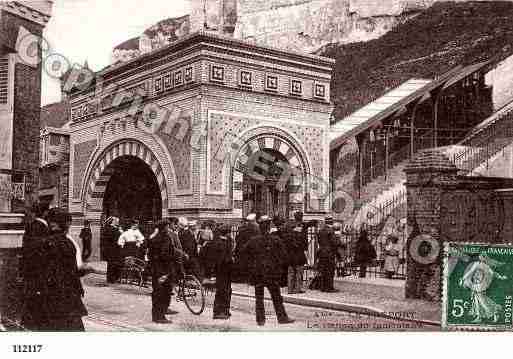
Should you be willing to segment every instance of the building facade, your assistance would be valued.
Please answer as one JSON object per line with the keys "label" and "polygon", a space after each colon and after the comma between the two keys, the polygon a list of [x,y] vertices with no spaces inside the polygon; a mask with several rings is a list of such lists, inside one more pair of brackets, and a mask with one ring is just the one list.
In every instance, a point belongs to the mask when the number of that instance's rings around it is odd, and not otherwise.
{"label": "building facade", "polygon": [[74,216],[75,231],[85,218],[93,224],[95,251],[99,248],[98,235],[101,222],[109,216],[118,216],[124,221],[135,218],[143,222],[153,222],[163,217],[180,216],[197,219],[213,219],[238,222],[249,212],[287,217],[295,210],[301,210],[310,218],[322,217],[328,210],[329,145],[328,138],[330,118],[333,108],[330,102],[330,85],[333,60],[253,45],[226,37],[200,32],[188,36],[160,50],[143,55],[132,61],[114,66],[96,74],[89,87],[82,91],[72,90],[69,94],[71,110],[70,137],[70,209]]}
{"label": "building facade", "polygon": [[[19,298],[20,281],[18,267],[20,250],[22,243],[24,210],[34,198],[38,183],[40,118],[41,102],[41,79],[42,65],[41,61],[25,61],[24,52],[28,43],[24,40],[39,39],[51,15],[52,1],[37,0],[39,1],[0,1],[0,277],[0,326],[15,318],[20,303]],[[41,49],[31,60],[41,59]]]}
{"label": "building facade", "polygon": [[58,207],[67,209],[69,201],[68,193],[69,189],[69,156],[70,136],[67,130],[61,128],[45,127],[41,132],[40,162],[38,196],[40,202],[46,204],[50,207]]}

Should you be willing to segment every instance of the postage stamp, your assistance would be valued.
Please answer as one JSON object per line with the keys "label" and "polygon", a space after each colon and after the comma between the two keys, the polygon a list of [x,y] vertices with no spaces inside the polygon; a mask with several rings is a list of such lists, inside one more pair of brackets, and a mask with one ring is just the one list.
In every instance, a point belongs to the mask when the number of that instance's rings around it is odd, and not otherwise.
{"label": "postage stamp", "polygon": [[445,330],[513,330],[512,320],[513,294],[513,245],[491,245],[452,243],[447,243],[445,249],[444,272],[443,278],[442,325]]}

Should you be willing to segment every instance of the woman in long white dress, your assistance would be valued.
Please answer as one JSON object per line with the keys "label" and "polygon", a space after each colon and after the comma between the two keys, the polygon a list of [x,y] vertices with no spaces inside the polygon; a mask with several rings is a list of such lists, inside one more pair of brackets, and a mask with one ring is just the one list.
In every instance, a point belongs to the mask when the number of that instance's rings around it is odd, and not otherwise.
{"label": "woman in long white dress", "polygon": [[388,243],[385,248],[384,259],[385,260],[384,265],[384,270],[388,279],[393,279],[394,275],[398,270],[400,263],[400,255],[402,251],[402,246],[398,243],[399,239],[395,236],[388,236]]}
{"label": "woman in long white dress", "polygon": [[499,314],[502,307],[485,294],[495,278],[506,281],[507,277],[498,273],[493,270],[491,265],[495,264],[498,265],[499,263],[490,259],[486,256],[480,254],[479,260],[472,263],[467,267],[463,276],[460,280],[460,285],[471,290],[471,307],[469,314],[475,317],[473,322],[480,323],[484,319],[493,319],[496,323],[499,319]]}

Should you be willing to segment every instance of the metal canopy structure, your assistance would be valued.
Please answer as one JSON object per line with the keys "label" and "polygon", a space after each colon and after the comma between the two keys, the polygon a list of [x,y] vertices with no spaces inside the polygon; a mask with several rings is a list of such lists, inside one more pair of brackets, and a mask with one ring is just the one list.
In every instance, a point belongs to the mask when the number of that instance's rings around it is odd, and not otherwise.
{"label": "metal canopy structure", "polygon": [[[343,119],[332,125],[330,131],[330,150],[334,150],[343,144],[347,139],[356,135],[374,126],[383,120],[402,111],[409,105],[414,105],[420,103],[429,98],[433,98],[436,106],[440,92],[481,69],[490,63],[490,60],[465,67],[458,66],[447,72],[435,79],[411,79],[355,112]],[[435,109],[434,114],[435,129],[437,125],[437,112]]]}

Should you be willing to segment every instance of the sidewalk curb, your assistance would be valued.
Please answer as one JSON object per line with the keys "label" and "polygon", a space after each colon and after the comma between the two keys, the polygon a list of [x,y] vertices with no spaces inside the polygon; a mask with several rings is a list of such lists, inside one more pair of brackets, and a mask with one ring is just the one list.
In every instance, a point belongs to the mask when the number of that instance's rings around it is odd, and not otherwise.
{"label": "sidewalk curb", "polygon": [[[441,322],[421,319],[412,319],[393,316],[382,310],[373,307],[339,302],[335,302],[317,299],[295,297],[288,295],[283,295],[284,303],[308,307],[315,308],[359,314],[378,317],[386,319],[391,319],[405,322],[416,323],[433,326],[441,326]],[[232,291],[232,295],[239,297],[254,299],[254,296],[243,292]],[[94,270],[93,273],[101,275],[106,275],[106,271],[100,270]],[[266,297],[265,299],[269,300],[271,299]]]}
{"label": "sidewalk curb", "polygon": [[[393,316],[382,310],[368,306],[364,306],[339,302],[328,301],[317,299],[292,297],[288,295],[282,295],[284,303],[292,304],[307,307],[323,309],[336,311],[347,312],[395,320],[406,322],[415,323],[433,326],[441,326],[441,322],[419,319],[412,319]],[[240,297],[255,299],[254,295],[245,293],[232,291],[232,295]],[[265,300],[269,300],[271,299],[265,296]]]}

